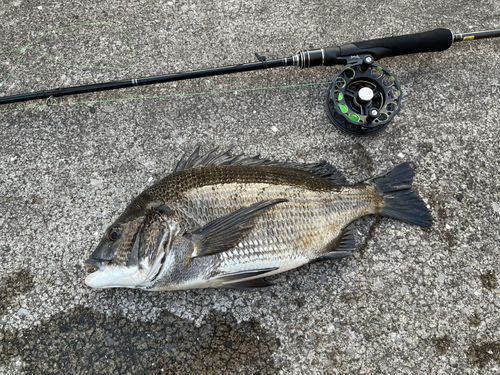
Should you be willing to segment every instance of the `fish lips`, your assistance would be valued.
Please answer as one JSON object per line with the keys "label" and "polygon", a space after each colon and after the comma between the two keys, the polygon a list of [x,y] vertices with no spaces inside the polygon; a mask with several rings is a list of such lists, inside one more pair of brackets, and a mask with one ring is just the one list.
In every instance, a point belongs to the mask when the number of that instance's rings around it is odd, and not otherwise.
{"label": "fish lips", "polygon": [[128,267],[124,266],[113,266],[111,265],[88,275],[85,279],[85,284],[90,287],[99,289],[108,288],[124,287],[131,288],[141,287],[146,279],[146,270],[141,269],[137,266]]}
{"label": "fish lips", "polygon": [[85,259],[84,265],[88,267],[100,269],[102,266],[102,260],[98,259],[94,259],[90,258],[86,260]]}
{"label": "fish lips", "polygon": [[97,268],[100,270],[115,257],[116,250],[113,245],[107,238],[103,238],[95,250],[90,256],[83,264],[88,267]]}

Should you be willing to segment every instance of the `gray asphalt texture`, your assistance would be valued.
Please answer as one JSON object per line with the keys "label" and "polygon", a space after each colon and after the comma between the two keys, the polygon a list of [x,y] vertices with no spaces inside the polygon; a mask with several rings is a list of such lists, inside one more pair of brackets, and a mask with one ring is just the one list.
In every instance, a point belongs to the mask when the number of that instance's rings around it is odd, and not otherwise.
{"label": "gray asphalt texture", "polygon": [[[396,76],[404,91],[401,112],[383,132],[371,137],[355,137],[338,131],[326,117],[324,105],[328,84],[342,67],[322,67],[303,70],[291,67],[61,98],[48,108],[43,101],[0,106],[0,373],[119,373],[368,374],[496,374],[500,369],[500,307],[498,286],[500,245],[500,119],[500,39],[456,43],[448,51],[389,58],[379,61]],[[357,255],[338,261],[316,262],[270,279],[276,286],[258,291],[200,290],[160,293],[126,289],[94,290],[83,285],[89,271],[82,265],[104,231],[132,198],[171,170],[182,153],[193,151],[198,144],[205,151],[218,147],[283,161],[310,162],[329,160],[353,183],[383,172],[406,160],[417,163],[415,186],[435,218],[429,230],[385,218],[367,217],[356,222]],[[300,50],[446,27],[457,33],[500,27],[500,6],[497,0],[472,2],[436,0],[431,2],[311,1],[214,1],[52,2],[4,1],[0,9],[0,53],[0,69],[1,95],[155,75],[255,61],[254,51],[271,59],[289,56]],[[97,22],[101,24],[59,29]]]}

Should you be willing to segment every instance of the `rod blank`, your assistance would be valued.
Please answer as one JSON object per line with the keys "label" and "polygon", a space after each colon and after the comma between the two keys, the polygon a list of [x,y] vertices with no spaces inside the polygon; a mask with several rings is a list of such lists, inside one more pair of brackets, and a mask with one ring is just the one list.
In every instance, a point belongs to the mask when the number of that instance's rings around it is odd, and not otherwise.
{"label": "rod blank", "polygon": [[450,30],[444,29],[435,30],[421,33],[357,42],[334,47],[330,47],[309,51],[302,51],[291,57],[267,61],[261,59],[257,62],[186,72],[176,73],[160,76],[71,87],[55,89],[31,93],[27,93],[11,96],[0,97],[0,104],[4,104],[71,95],[153,84],[227,74],[292,65],[307,68],[312,66],[346,64],[351,59],[361,55],[370,54],[377,60],[385,57],[424,52],[432,52],[445,50],[454,42],[488,38],[500,37],[500,29],[453,35]]}
{"label": "rod blank", "polygon": [[481,31],[477,32],[473,32],[462,34],[455,34],[453,38],[453,42],[467,41],[474,40],[489,38],[491,38],[500,37],[500,28],[495,30]]}

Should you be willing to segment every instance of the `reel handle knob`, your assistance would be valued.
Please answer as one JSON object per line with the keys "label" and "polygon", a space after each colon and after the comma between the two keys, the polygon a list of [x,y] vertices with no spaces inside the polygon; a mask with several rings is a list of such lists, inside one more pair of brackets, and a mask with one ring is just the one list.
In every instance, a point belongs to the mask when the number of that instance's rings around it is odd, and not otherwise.
{"label": "reel handle knob", "polygon": [[367,70],[370,65],[374,63],[374,57],[368,54],[364,56],[362,62],[361,67],[360,67],[363,72]]}
{"label": "reel handle knob", "polygon": [[380,113],[380,111],[376,108],[371,108],[368,113],[368,115],[366,118],[366,122],[371,124],[375,119],[379,117]]}

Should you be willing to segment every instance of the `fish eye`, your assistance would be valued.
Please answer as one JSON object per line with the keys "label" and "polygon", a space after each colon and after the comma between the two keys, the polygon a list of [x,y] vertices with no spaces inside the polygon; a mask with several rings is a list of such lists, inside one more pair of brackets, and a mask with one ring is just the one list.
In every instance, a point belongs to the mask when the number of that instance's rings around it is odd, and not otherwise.
{"label": "fish eye", "polygon": [[121,227],[114,227],[112,228],[111,228],[108,234],[108,239],[112,241],[114,241],[120,237],[121,233]]}

